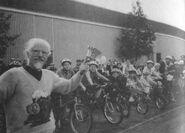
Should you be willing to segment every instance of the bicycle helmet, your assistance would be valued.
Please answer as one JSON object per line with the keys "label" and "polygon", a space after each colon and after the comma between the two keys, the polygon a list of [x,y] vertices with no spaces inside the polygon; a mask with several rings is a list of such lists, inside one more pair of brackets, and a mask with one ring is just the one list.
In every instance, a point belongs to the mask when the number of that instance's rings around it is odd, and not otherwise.
{"label": "bicycle helmet", "polygon": [[181,60],[177,63],[180,65],[184,65],[184,61],[182,60]]}
{"label": "bicycle helmet", "polygon": [[137,74],[136,70],[133,69],[128,71],[130,75],[131,74]]}
{"label": "bicycle helmet", "polygon": [[151,60],[149,60],[148,59],[147,64],[153,64],[155,63]]}
{"label": "bicycle helmet", "polygon": [[113,69],[112,69],[111,73],[118,72],[116,73],[122,74],[122,71],[120,69],[116,68],[115,68]]}
{"label": "bicycle helmet", "polygon": [[64,58],[61,62],[62,66],[65,62],[68,62],[71,66],[72,63],[70,59]]}
{"label": "bicycle helmet", "polygon": [[90,65],[88,66],[93,65],[94,65],[98,67],[98,65],[96,61],[90,61],[88,64]]}
{"label": "bicycle helmet", "polygon": [[172,56],[169,56],[169,55],[165,57],[165,59],[169,59],[172,60]]}
{"label": "bicycle helmet", "polygon": [[160,63],[155,63],[155,66],[160,66]]}
{"label": "bicycle helmet", "polygon": [[185,74],[185,70],[184,69],[182,73]]}

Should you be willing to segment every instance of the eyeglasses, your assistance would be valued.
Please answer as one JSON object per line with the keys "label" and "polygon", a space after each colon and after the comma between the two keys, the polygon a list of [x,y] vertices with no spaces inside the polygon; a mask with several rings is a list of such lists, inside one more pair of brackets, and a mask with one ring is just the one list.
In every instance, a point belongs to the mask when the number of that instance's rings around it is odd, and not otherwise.
{"label": "eyeglasses", "polygon": [[41,52],[43,56],[48,56],[49,54],[50,53],[45,51],[39,50],[31,50],[32,53],[36,55],[40,54]]}

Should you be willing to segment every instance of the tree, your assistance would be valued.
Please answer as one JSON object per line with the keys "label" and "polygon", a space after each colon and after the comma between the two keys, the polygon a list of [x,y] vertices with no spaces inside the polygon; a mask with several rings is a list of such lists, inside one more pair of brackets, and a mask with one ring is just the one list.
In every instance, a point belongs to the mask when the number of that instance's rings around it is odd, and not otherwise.
{"label": "tree", "polygon": [[119,42],[118,51],[118,56],[121,57],[125,57],[130,59],[134,59],[136,60],[142,56],[145,55],[147,56],[153,53],[153,42],[156,38],[154,31],[153,32],[152,27],[149,23],[149,22],[143,12],[141,5],[139,1],[136,1],[136,6],[133,6],[133,11],[127,15],[126,25],[127,29],[122,30],[122,33],[120,38],[118,39],[120,43]]}
{"label": "tree", "polygon": [[7,49],[10,45],[14,45],[14,40],[18,38],[20,36],[18,35],[11,35],[9,34],[10,26],[11,15],[7,15],[3,12],[0,12],[0,58],[3,58],[6,54]]}

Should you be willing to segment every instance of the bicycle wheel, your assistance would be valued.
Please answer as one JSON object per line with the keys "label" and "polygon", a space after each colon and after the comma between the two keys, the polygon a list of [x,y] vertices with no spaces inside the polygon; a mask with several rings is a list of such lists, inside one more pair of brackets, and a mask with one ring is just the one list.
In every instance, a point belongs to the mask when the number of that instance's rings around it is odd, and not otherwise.
{"label": "bicycle wheel", "polygon": [[88,108],[83,105],[77,105],[76,110],[71,113],[70,122],[71,127],[74,133],[89,133],[92,127],[92,115]]}
{"label": "bicycle wheel", "polygon": [[148,106],[146,102],[141,101],[137,103],[136,109],[138,113],[142,114],[146,114],[148,110]]}
{"label": "bicycle wheel", "polygon": [[156,99],[155,103],[157,108],[159,109],[163,109],[165,104],[165,101],[161,98],[160,97]]}
{"label": "bicycle wheel", "polygon": [[128,117],[129,115],[129,107],[126,103],[122,103],[124,104],[121,104],[122,113],[124,117]]}
{"label": "bicycle wheel", "polygon": [[117,104],[118,103],[107,101],[109,102],[106,102],[103,108],[104,115],[108,122],[112,124],[118,124],[122,122],[123,116],[121,107]]}

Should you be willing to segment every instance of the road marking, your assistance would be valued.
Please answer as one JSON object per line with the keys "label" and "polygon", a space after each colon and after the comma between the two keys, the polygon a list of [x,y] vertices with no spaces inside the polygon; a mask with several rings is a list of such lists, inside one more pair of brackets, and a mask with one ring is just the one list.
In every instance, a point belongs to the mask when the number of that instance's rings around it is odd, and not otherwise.
{"label": "road marking", "polygon": [[185,107],[185,105],[183,105],[172,109],[168,111],[155,116],[150,118],[149,119],[144,121],[140,123],[138,123],[122,131],[118,132],[119,133],[124,133],[130,130],[142,125],[148,122],[160,117],[165,115],[169,113],[179,109]]}

